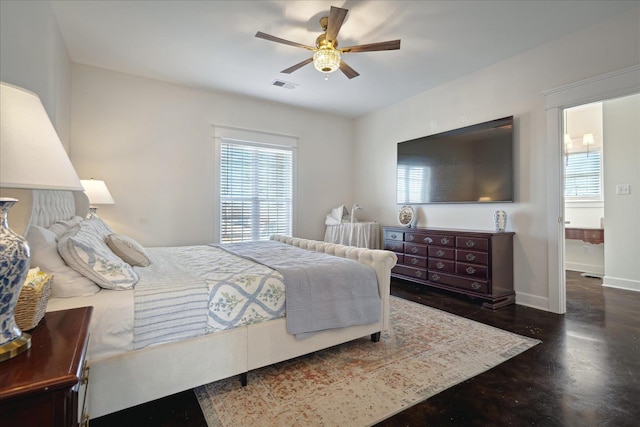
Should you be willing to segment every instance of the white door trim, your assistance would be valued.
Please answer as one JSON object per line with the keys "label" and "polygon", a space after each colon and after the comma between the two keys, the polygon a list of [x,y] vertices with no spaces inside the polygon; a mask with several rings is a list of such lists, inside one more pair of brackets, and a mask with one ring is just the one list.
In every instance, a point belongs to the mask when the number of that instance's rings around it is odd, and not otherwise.
{"label": "white door trim", "polygon": [[547,170],[547,187],[548,223],[547,227],[548,243],[548,310],[555,313],[562,314],[566,312],[566,286],[564,268],[564,205],[562,151],[562,113],[564,109],[578,105],[630,95],[640,92],[640,65],[633,66],[543,92],[545,98],[547,137],[547,154],[549,160]]}

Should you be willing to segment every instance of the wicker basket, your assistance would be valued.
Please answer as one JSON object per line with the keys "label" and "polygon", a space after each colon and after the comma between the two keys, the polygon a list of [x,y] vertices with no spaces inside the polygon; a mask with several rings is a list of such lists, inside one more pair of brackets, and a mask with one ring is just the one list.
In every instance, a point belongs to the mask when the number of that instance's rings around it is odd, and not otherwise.
{"label": "wicker basket", "polygon": [[[51,294],[52,282],[53,275],[48,275],[43,272],[39,272],[33,275],[29,275],[22,289],[17,302],[14,315],[16,323],[21,330],[27,331],[36,327],[45,314],[47,304]],[[28,283],[34,283],[34,286],[28,285]]]}

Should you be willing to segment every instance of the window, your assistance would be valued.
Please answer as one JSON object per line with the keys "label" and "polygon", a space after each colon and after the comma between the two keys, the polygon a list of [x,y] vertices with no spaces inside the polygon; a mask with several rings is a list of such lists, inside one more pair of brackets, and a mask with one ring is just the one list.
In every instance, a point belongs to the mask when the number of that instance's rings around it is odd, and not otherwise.
{"label": "window", "polygon": [[272,234],[292,235],[293,155],[293,147],[283,147],[264,146],[222,139],[220,146],[220,242],[225,243],[253,240],[268,240]]}
{"label": "window", "polygon": [[565,177],[565,198],[569,200],[602,200],[601,186],[601,151],[591,151],[589,152],[571,152],[566,154]]}

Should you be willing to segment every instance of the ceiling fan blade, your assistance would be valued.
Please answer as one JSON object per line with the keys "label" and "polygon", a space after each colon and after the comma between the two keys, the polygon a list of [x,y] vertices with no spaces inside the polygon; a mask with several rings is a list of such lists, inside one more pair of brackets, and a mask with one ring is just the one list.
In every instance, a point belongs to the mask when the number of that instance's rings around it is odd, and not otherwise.
{"label": "ceiling fan blade", "polygon": [[283,39],[258,31],[255,36],[255,37],[279,43],[302,48],[309,50],[316,50],[313,47],[294,42]]}
{"label": "ceiling fan blade", "polygon": [[313,58],[312,57],[303,61],[284,70],[280,72],[282,73],[291,74],[291,73],[308,64],[312,62]]}
{"label": "ceiling fan blade", "polygon": [[341,60],[339,68],[343,73],[344,75],[350,79],[352,79],[360,75],[359,74],[358,72],[357,72],[347,64],[343,61]]}
{"label": "ceiling fan blade", "polygon": [[401,40],[395,40],[375,43],[353,46],[343,48],[339,50],[343,53],[349,53],[368,52],[375,51],[392,50],[396,50],[400,49]]}
{"label": "ceiling fan blade", "polygon": [[341,8],[332,6],[330,10],[326,33],[326,40],[330,41],[335,42],[339,31],[346,17],[348,10]]}

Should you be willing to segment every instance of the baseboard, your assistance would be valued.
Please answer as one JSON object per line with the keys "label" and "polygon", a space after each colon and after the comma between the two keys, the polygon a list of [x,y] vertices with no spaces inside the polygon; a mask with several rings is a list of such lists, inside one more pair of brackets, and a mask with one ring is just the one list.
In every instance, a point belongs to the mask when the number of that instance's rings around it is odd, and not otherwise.
{"label": "baseboard", "polygon": [[633,280],[613,277],[605,275],[603,279],[603,286],[607,287],[633,291],[640,292],[640,280]]}
{"label": "baseboard", "polygon": [[526,306],[528,307],[545,311],[549,311],[549,299],[546,297],[542,297],[535,295],[525,293],[521,292],[516,292],[516,304]]}
{"label": "baseboard", "polygon": [[568,270],[587,273],[596,274],[601,276],[604,275],[604,267],[599,265],[587,264],[571,262],[565,262],[565,269]]}

